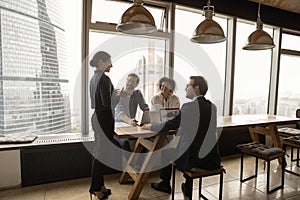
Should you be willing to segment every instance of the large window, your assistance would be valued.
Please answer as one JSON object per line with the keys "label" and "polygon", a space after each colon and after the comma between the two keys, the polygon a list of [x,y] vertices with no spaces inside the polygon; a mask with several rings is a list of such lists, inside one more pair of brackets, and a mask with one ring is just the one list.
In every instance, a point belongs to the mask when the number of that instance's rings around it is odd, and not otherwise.
{"label": "large window", "polygon": [[[177,82],[179,82],[178,90],[178,94],[183,102],[182,103],[186,102],[184,87],[190,76],[201,75],[207,79],[209,85],[208,98],[216,104],[218,108],[218,114],[222,114],[223,108],[223,100],[224,88],[223,90],[225,75],[226,53],[226,42],[211,44],[200,44],[192,43],[190,40],[194,31],[201,21],[205,19],[202,15],[203,14],[181,9],[176,9],[175,18],[175,45],[174,68],[174,77]],[[214,20],[220,24],[226,35],[227,29],[227,19],[215,16],[214,15]]]}
{"label": "large window", "polygon": [[[112,81],[116,89],[120,89],[124,88],[127,79],[127,75],[131,73],[136,73],[140,78],[140,82],[137,89],[141,90],[147,103],[150,105],[151,99],[157,92],[156,82],[165,75],[166,56],[166,52],[165,48],[166,44],[166,39],[161,39],[137,37],[126,35],[120,35],[94,32],[90,32],[89,39],[91,58],[96,51],[106,49],[112,56],[112,61],[113,67],[108,74]],[[89,79],[93,76],[94,72],[92,67],[90,67],[89,74]],[[137,118],[138,119],[141,117],[139,112]],[[90,118],[93,113],[90,112]]]}
{"label": "large window", "polygon": [[[267,114],[268,104],[269,86],[270,80],[271,58],[271,50],[267,50],[253,51],[242,50],[242,48],[245,44],[247,40],[247,36],[251,34],[255,29],[254,25],[241,22],[237,22],[236,39],[235,65],[234,84],[233,112],[233,114]],[[264,31],[268,32],[272,37],[272,29],[264,27]]]}
{"label": "large window", "polygon": [[[36,0],[23,1],[19,0],[11,1],[4,0],[0,2],[0,56],[1,60],[0,65],[1,78],[0,107],[0,135],[5,135],[15,133],[28,133],[35,132],[39,134],[53,134],[70,132],[80,128],[74,128],[74,124],[72,118],[74,116],[72,99],[73,95],[70,85],[75,82],[70,81],[70,75],[68,59],[69,54],[66,39],[66,31],[63,14],[65,9],[61,1],[57,0],[34,1]],[[72,15],[72,20],[76,20],[80,29],[80,21],[81,9],[77,14],[77,18]],[[73,9],[77,8],[82,2],[79,0],[72,1]],[[71,67],[79,69],[80,61],[76,65]],[[75,36],[81,32],[77,28]]]}
{"label": "large window", "polygon": [[[275,86],[270,87],[270,77],[277,76],[271,69],[271,61],[277,59],[272,50],[252,51],[241,50],[248,37],[255,29],[255,22],[238,21],[235,28],[231,26],[235,20],[228,22],[228,18],[217,14],[212,18],[221,25],[229,41],[213,44],[197,44],[190,41],[194,31],[200,22],[204,20],[201,10],[175,5],[175,12],[172,16],[171,2],[146,0],[144,4],[154,17],[156,25],[160,31],[147,35],[128,35],[116,32],[115,28],[125,10],[132,6],[132,1],[84,0],[13,0],[1,0],[0,5],[0,112],[0,135],[15,133],[37,132],[39,134],[56,134],[73,132],[80,133],[87,133],[90,129],[89,123],[90,111],[88,91],[88,85],[93,72],[93,68],[82,65],[82,51],[84,56],[92,56],[98,50],[108,51],[112,55],[113,67],[109,75],[115,87],[120,89],[124,87],[127,75],[133,72],[138,74],[141,79],[138,89],[142,91],[148,104],[152,96],[157,93],[156,82],[163,76],[172,76],[178,85],[175,91],[182,104],[188,101],[185,96],[185,85],[191,75],[202,75],[208,80],[209,88],[207,98],[213,101],[217,106],[219,115],[230,108],[223,108],[224,96],[224,83],[226,83],[226,103],[233,107],[232,114],[264,114],[268,112],[268,101],[278,103],[269,110],[277,110],[277,114],[287,116],[295,116],[295,110],[300,108],[300,94],[298,76],[300,69],[298,65],[300,61],[299,34],[283,32],[280,54],[280,64],[278,82],[271,81]],[[226,61],[231,55],[231,48],[235,48],[234,62]],[[273,37],[273,29],[265,25],[263,29]],[[169,28],[175,25],[174,38]],[[82,38],[88,48],[82,50]],[[236,30],[236,38],[228,34]],[[82,7],[87,9],[84,16],[82,14]],[[231,46],[230,41],[237,41]],[[273,64],[272,69],[277,69]],[[80,37],[83,31],[84,37]]]}
{"label": "large window", "polygon": [[[91,21],[92,27],[89,31],[89,52],[90,60],[96,51],[103,50],[111,54],[113,67],[108,75],[112,81],[116,89],[122,89],[125,85],[128,74],[135,73],[140,77],[140,82],[137,89],[141,90],[145,98],[146,102],[150,105],[151,99],[157,92],[157,81],[162,77],[168,75],[169,71],[169,62],[168,57],[169,51],[170,37],[168,33],[139,36],[122,34],[115,32],[115,25],[119,22],[122,15],[132,4],[131,2],[117,2],[101,0],[92,1],[92,10]],[[154,7],[148,5],[144,6],[150,11],[154,18],[157,28],[163,28],[164,24],[166,8],[158,6]],[[94,69],[90,66],[89,69],[88,82],[94,74]],[[88,117],[90,118],[92,114],[91,109],[89,109]],[[141,118],[141,113],[138,111],[137,119]],[[92,131],[91,126],[87,130]]]}
{"label": "large window", "polygon": [[296,109],[300,109],[300,87],[299,89],[300,81],[299,77],[300,71],[300,65],[299,67],[300,59],[300,49],[299,45],[300,40],[300,36],[291,35],[283,32],[282,39],[282,47],[283,47],[280,60],[280,67],[279,86],[278,93],[277,114],[279,115],[286,116],[295,117]]}

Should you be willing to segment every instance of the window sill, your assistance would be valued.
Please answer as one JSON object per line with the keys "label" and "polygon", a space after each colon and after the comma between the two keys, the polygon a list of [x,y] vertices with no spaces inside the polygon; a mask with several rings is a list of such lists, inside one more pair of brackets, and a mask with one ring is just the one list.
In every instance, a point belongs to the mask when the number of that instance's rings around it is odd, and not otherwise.
{"label": "window sill", "polygon": [[0,144],[0,151],[7,150],[19,149],[21,148],[32,147],[50,145],[62,144],[75,143],[89,142],[94,141],[94,137],[93,134],[85,135],[80,134],[82,133],[67,133],[63,134],[59,134],[43,135],[39,135],[33,142],[27,143],[18,143],[4,144]]}

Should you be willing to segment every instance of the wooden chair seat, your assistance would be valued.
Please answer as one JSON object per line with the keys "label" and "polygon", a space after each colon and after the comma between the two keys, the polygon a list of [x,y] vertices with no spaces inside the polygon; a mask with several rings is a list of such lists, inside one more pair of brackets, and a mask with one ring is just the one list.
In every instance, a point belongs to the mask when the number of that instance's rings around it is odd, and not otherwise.
{"label": "wooden chair seat", "polygon": [[280,148],[274,147],[270,147],[260,143],[256,142],[250,142],[252,143],[240,144],[236,146],[242,151],[240,152],[242,152],[267,161],[269,160],[269,161],[282,156],[284,153],[284,151]]}
{"label": "wooden chair seat", "polygon": [[[223,182],[223,173],[226,173],[226,171],[224,167],[222,165],[220,168],[213,170],[209,170],[198,168],[193,168],[189,171],[184,171],[183,173],[187,176],[191,178],[191,184],[190,182],[191,187],[188,195],[190,200],[192,200],[193,182],[194,179],[199,178],[199,200],[200,198],[200,197],[207,200],[209,198],[207,198],[201,193],[202,183],[202,178],[210,176],[219,175],[220,175],[220,179],[219,184],[220,182],[219,189],[219,200],[223,199],[222,198]],[[172,189],[172,200],[174,200],[174,196],[175,180],[175,166],[173,163],[173,170]]]}
{"label": "wooden chair seat", "polygon": [[293,146],[297,148],[300,148],[300,136],[290,136],[292,137],[285,138],[283,139],[283,143],[286,144],[291,145],[289,146]]}
{"label": "wooden chair seat", "polygon": [[287,127],[283,127],[285,128],[279,128],[278,131],[279,136],[286,137],[295,136],[300,135],[300,129],[293,128]]}

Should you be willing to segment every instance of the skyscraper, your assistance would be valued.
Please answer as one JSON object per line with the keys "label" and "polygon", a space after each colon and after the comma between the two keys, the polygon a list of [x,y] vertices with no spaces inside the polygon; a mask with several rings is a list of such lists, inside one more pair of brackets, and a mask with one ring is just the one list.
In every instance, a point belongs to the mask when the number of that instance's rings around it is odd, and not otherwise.
{"label": "skyscraper", "polygon": [[70,132],[71,128],[69,95],[64,33],[65,33],[62,21],[59,0],[0,0],[0,52],[1,56],[0,63],[0,134],[5,135],[13,133],[25,133],[35,131],[41,134],[46,134]]}

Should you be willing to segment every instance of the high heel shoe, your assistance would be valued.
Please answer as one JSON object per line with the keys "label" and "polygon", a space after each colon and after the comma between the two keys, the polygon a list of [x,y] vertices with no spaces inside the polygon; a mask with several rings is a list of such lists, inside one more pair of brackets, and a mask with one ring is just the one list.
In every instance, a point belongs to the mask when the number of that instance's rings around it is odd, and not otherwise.
{"label": "high heel shoe", "polygon": [[111,189],[106,189],[108,188],[103,187],[101,190],[103,194],[107,195],[108,196],[112,194]]}
{"label": "high heel shoe", "polygon": [[95,195],[98,199],[99,200],[103,200],[108,198],[108,195],[107,195],[100,191],[98,192],[93,191],[89,191],[90,195],[90,200],[92,200],[92,196]]}

